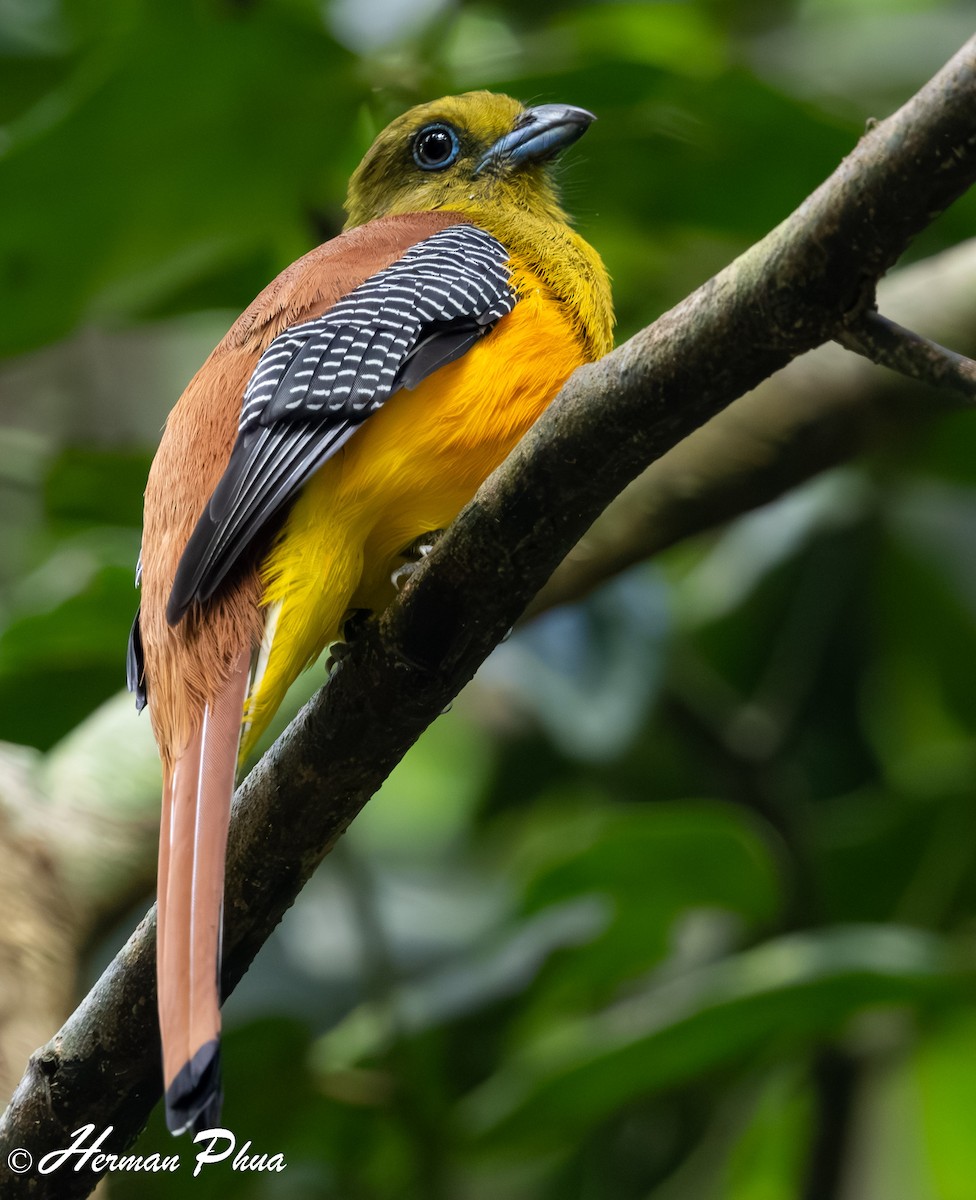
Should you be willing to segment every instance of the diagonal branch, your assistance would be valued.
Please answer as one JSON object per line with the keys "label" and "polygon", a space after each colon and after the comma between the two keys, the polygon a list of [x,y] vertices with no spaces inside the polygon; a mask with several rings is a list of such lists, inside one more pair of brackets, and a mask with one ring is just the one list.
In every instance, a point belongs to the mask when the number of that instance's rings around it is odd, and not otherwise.
{"label": "diagonal branch", "polygon": [[[915,235],[976,179],[976,37],[902,109],[870,131],[834,174],[775,231],[673,310],[601,361],[574,374],[550,410],[468,506],[392,607],[357,640],[342,666],[241,786],[236,795],[228,858],[224,983],[232,989],[314,868],[411,744],[461,688],[596,515],[636,474],[700,424],[798,354],[836,335],[873,301],[875,284]],[[103,1147],[115,1150],[131,1142],[160,1093],[153,971],[154,913],[150,913],[60,1033],[35,1055],[0,1125],[0,1190],[4,1196],[85,1196],[95,1182],[87,1171],[16,1175],[6,1167],[9,1150],[23,1146],[36,1157],[67,1144],[82,1123],[115,1127]]]}

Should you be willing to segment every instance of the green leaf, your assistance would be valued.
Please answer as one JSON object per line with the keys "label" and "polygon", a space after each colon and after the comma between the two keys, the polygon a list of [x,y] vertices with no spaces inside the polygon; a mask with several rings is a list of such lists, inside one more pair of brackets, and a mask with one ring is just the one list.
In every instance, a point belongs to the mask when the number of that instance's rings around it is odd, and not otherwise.
{"label": "green leaf", "polygon": [[960,972],[945,942],[913,930],[890,927],[850,927],[787,936],[645,989],[639,994],[594,1016],[561,1021],[513,1054],[495,1076],[468,1098],[462,1111],[473,1134],[489,1143],[556,1145],[638,1097],[646,1097],[730,1065],[781,1053],[840,1030],[851,1016],[872,1006],[922,1005],[966,994],[973,984],[972,967]]}
{"label": "green leaf", "polygon": [[914,1057],[914,1080],[921,1106],[921,1127],[925,1148],[925,1159],[930,1167],[938,1200],[970,1200],[976,1175],[976,1141],[973,1137],[972,1115],[976,1109],[976,1072],[972,1069],[976,1056],[976,1016],[969,1011],[954,1013],[921,1041]]}
{"label": "green leaf", "polygon": [[682,926],[687,937],[705,942],[684,941],[685,952],[708,954],[751,929],[772,921],[781,904],[781,881],[773,850],[762,828],[743,810],[719,803],[694,801],[625,807],[586,804],[581,796],[574,807],[565,796],[557,806],[532,815],[525,824],[515,865],[525,879],[524,904],[531,912],[592,896],[607,912],[603,932],[564,956],[547,973],[547,984],[529,1007],[526,1019],[531,1026],[551,1019],[550,1004],[576,1009],[612,996],[620,986],[665,959],[674,948]]}
{"label": "green leaf", "polygon": [[308,215],[326,201],[333,203],[343,194],[347,163],[330,148],[352,119],[357,91],[346,78],[350,60],[308,12],[286,3],[244,6],[178,3],[117,6],[102,13],[93,34],[76,51],[71,76],[8,128],[8,150],[0,159],[0,292],[6,293],[0,352],[21,350],[53,339],[83,319],[115,320],[161,307],[180,289],[196,286],[211,273],[229,274],[243,261],[251,267],[241,295],[223,298],[244,306],[279,268],[315,243]]}

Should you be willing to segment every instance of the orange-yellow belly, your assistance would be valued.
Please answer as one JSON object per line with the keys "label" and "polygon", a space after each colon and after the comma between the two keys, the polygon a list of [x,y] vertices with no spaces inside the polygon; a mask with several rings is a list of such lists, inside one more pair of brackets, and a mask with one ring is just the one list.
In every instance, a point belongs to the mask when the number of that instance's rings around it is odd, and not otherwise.
{"label": "orange-yellow belly", "polygon": [[389,574],[403,561],[402,551],[424,533],[446,527],[551,401],[569,374],[585,359],[581,344],[563,310],[531,277],[521,277],[520,301],[495,329],[458,360],[438,370],[412,391],[400,391],[366,420],[337,455],[325,464],[303,488],[261,570],[269,623],[248,708],[242,756],[247,754],[297,674],[339,635],[345,614],[352,608],[382,609],[393,595]]}

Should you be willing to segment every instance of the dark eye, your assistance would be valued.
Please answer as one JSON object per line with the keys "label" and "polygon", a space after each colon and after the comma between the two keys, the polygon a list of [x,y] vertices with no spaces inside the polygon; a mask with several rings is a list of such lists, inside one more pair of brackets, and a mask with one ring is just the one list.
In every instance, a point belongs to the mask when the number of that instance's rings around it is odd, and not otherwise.
{"label": "dark eye", "polygon": [[425,127],[418,132],[413,141],[413,157],[418,166],[425,170],[439,170],[449,166],[456,160],[459,150],[459,144],[457,134],[451,126],[444,124],[434,124]]}

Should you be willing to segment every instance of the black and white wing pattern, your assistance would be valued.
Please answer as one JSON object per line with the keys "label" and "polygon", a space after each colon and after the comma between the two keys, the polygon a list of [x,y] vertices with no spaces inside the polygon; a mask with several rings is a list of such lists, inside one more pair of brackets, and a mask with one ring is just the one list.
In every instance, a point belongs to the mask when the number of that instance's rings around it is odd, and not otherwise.
{"label": "black and white wing pattern", "polygon": [[436,369],[460,357],[514,307],[517,298],[509,285],[508,250],[492,236],[475,226],[454,224],[417,243],[392,265],[370,277],[320,317],[288,328],[271,342],[258,362],[244,394],[237,439],[227,467],[189,541],[178,566],[167,610],[168,622],[176,624],[194,599],[207,600],[256,538],[285,507],[311,474],[340,449],[360,424],[401,388],[413,388]]}

